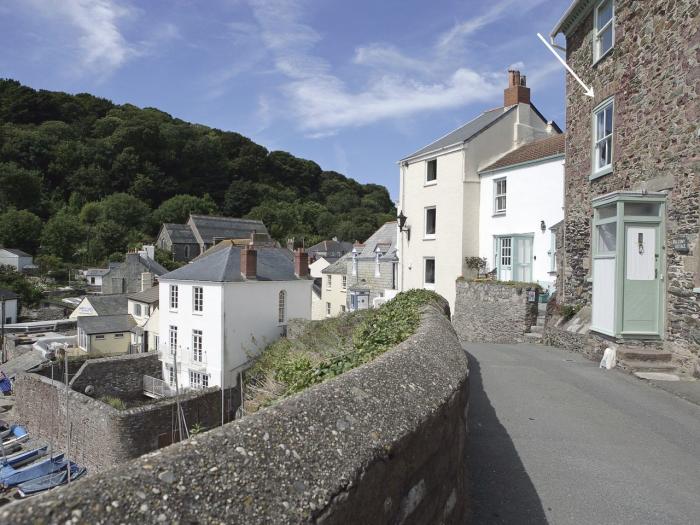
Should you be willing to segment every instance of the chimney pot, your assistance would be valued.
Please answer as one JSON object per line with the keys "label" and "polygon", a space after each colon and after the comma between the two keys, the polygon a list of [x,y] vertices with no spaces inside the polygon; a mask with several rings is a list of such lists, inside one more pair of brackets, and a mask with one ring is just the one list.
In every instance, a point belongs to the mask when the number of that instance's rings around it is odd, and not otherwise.
{"label": "chimney pot", "polygon": [[526,85],[526,76],[520,74],[519,70],[508,70],[508,77],[509,81],[508,86],[504,91],[504,106],[506,107],[521,103],[530,104],[530,89]]}
{"label": "chimney pot", "polygon": [[296,249],[294,255],[295,275],[299,278],[304,278],[308,277],[309,273],[308,266],[308,254],[301,249]]}
{"label": "chimney pot", "polygon": [[242,276],[246,279],[256,279],[257,273],[257,251],[251,246],[246,246],[241,249],[240,256],[241,258],[240,263]]}

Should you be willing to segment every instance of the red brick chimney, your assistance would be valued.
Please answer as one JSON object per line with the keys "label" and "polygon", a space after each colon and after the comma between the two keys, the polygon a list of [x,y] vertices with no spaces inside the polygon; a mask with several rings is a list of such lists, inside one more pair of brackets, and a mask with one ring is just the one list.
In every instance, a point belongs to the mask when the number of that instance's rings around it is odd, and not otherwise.
{"label": "red brick chimney", "polygon": [[521,76],[520,72],[516,70],[509,70],[508,73],[509,83],[508,87],[504,90],[504,106],[511,106],[520,103],[530,104],[530,89],[526,85],[526,75]]}
{"label": "red brick chimney", "polygon": [[240,260],[241,274],[246,279],[256,279],[257,263],[257,251],[251,246],[246,246],[241,249],[240,254],[241,259]]}
{"label": "red brick chimney", "polygon": [[294,253],[294,257],[295,275],[300,278],[304,278],[308,277],[309,273],[308,264],[308,254],[303,251],[303,249],[297,249]]}

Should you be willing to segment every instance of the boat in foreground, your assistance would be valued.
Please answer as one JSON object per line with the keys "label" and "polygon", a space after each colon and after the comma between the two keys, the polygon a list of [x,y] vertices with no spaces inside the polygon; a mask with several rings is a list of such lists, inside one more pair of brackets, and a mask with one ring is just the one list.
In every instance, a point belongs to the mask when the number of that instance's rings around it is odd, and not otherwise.
{"label": "boat in foreground", "polygon": [[0,483],[6,487],[13,487],[25,482],[35,479],[39,477],[54,473],[65,467],[68,462],[63,459],[65,454],[61,454],[48,458],[18,469],[8,466],[0,468]]}
{"label": "boat in foreground", "polygon": [[20,496],[25,497],[54,488],[67,483],[69,470],[70,468],[70,480],[73,481],[78,479],[86,473],[87,469],[78,465],[74,462],[70,462],[57,472],[34,479],[21,484],[18,487]]}

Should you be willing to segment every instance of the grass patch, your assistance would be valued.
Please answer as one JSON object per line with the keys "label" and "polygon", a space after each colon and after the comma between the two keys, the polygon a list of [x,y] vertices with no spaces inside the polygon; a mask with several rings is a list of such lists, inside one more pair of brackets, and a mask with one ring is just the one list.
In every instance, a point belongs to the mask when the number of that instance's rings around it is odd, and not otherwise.
{"label": "grass patch", "polygon": [[398,294],[395,298],[376,309],[364,310],[313,323],[303,335],[295,340],[282,339],[267,347],[260,356],[255,364],[246,374],[246,412],[252,412],[314,385],[325,381],[372,360],[403,341],[414,333],[419,324],[421,307],[439,297],[435,292],[424,290],[412,290]]}
{"label": "grass patch", "polygon": [[99,400],[109,405],[118,410],[125,410],[127,407],[126,403],[122,400],[116,397],[110,396],[102,396]]}

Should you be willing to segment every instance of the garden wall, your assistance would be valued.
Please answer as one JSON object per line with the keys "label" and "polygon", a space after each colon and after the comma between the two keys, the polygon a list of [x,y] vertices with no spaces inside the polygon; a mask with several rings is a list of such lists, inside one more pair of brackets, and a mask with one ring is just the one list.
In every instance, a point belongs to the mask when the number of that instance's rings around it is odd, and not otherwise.
{"label": "garden wall", "polygon": [[525,334],[530,331],[530,327],[536,323],[538,312],[538,302],[528,302],[527,287],[497,282],[482,281],[478,282],[459,279],[456,283],[456,298],[453,324],[461,341],[469,342],[510,343],[522,342]]}
{"label": "garden wall", "polygon": [[405,342],[367,364],[228,425],[138,459],[128,465],[34,499],[30,504],[15,503],[0,510],[0,522],[11,518],[13,523],[64,522],[79,513],[81,523],[206,523],[221,522],[255,524],[322,523],[326,524],[433,523],[464,523],[468,510],[466,459],[468,383],[468,360],[450,323],[446,302],[425,307],[417,332]]}

